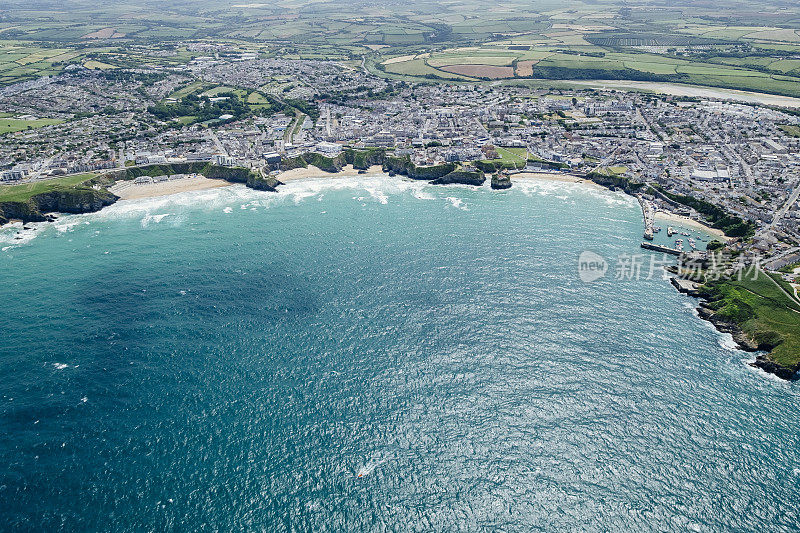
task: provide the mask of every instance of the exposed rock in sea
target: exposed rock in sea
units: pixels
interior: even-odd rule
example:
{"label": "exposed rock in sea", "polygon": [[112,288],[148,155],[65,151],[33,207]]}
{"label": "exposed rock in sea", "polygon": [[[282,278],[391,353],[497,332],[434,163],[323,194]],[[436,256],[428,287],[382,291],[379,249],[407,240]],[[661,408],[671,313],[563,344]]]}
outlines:
{"label": "exposed rock in sea", "polygon": [[754,362],[748,364],[753,367],[758,368],[766,372],[773,374],[782,379],[789,381],[793,381],[799,379],[798,371],[800,371],[800,363],[791,367],[787,367],[779,364],[771,360],[765,355],[758,355]]}
{"label": "exposed rock in sea", "polygon": [[491,179],[491,189],[507,189],[513,186],[509,175],[503,174],[497,174],[493,175]]}
{"label": "exposed rock in sea", "polygon": [[264,177],[255,175],[251,175],[246,182],[247,187],[257,190],[275,192],[278,186],[284,184],[277,179],[271,176]]}
{"label": "exposed rock in sea", "polygon": [[454,171],[432,181],[431,184],[441,185],[444,184],[461,184],[479,186],[485,182],[485,174],[481,171]]}
{"label": "exposed rock in sea", "polygon": [[760,349],[759,345],[748,336],[744,332],[737,324],[720,318],[710,309],[705,306],[703,301],[697,309],[699,317],[712,323],[718,331],[731,334],[734,341],[742,350],[750,352],[758,351]]}

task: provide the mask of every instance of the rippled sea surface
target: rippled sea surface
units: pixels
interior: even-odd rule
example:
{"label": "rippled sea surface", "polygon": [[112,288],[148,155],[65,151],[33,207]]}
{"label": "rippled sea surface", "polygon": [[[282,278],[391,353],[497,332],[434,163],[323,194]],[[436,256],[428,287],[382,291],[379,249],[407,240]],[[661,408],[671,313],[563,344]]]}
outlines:
{"label": "rippled sea surface", "polygon": [[[466,530],[791,531],[800,524],[800,390],[745,366],[749,356],[693,314],[692,300],[677,293],[660,275],[636,281],[614,279],[617,256],[640,253],[641,214],[635,201],[622,195],[572,184],[520,183],[508,191],[433,186],[387,178],[293,182],[276,195],[235,187],[118,204],[96,214],[64,217],[15,239],[17,228],[0,230],[0,373],[0,529],[86,531],[90,530],[441,531]],[[585,249],[601,254],[612,266],[605,279],[587,284],[578,279],[577,257]]]}

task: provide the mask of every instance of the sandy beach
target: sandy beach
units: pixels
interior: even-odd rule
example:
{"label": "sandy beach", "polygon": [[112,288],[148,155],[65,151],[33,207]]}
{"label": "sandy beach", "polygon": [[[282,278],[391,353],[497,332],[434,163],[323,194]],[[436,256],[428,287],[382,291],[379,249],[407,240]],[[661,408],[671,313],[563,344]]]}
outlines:
{"label": "sandy beach", "polygon": [[[303,179],[314,178],[329,178],[334,179],[338,178],[351,177],[359,175],[359,170],[352,167],[352,165],[346,165],[340,172],[334,173],[327,172],[313,166],[305,168],[299,168],[286,171],[274,176],[280,181],[284,183]],[[366,170],[365,175],[374,175],[379,174],[384,175],[381,165],[375,165]]]}
{"label": "sandy beach", "polygon": [[201,176],[174,180],[170,180],[157,183],[140,184],[136,184],[131,181],[121,181],[116,183],[107,190],[119,196],[123,200],[127,200],[147,198],[169,195],[184,192],[201,190],[224,187],[232,184],[224,180],[216,179],[211,179]]}
{"label": "sandy beach", "polygon": [[[207,178],[200,176],[189,178],[144,184],[135,184],[131,181],[119,181],[108,189],[123,200],[132,200],[162,196],[191,191],[196,191],[233,185],[225,180]],[[373,166],[361,173],[351,165],[347,165],[340,172],[330,173],[313,166],[288,170],[274,176],[283,183],[307,179],[338,179],[362,175],[367,176],[386,175],[380,165]],[[512,175],[512,180],[538,180],[568,183],[580,183],[596,187],[601,187],[591,181],[570,174],[539,172],[527,172]]]}
{"label": "sandy beach", "polygon": [[[131,181],[119,181],[108,189],[123,200],[131,200],[163,196],[179,193],[224,187],[233,185],[224,180],[195,176],[195,177],[144,184],[135,184]],[[360,174],[358,170],[349,165],[336,173],[327,172],[313,166],[289,170],[276,175],[277,179],[284,183],[308,179],[338,179],[362,175],[367,176],[385,175],[380,165],[371,166],[366,172]],[[567,183],[578,183],[593,187],[603,188],[592,181],[567,173],[535,172],[522,172],[511,176],[512,181],[534,180]],[[654,218],[668,224],[703,230],[721,240],[727,240],[722,231],[708,226],[698,221],[668,212],[658,211]]]}
{"label": "sandy beach", "polygon": [[535,172],[524,172],[516,174],[511,174],[512,183],[516,180],[530,180],[551,181],[569,183],[579,183],[595,187],[602,187],[594,182],[571,174],[563,173]]}
{"label": "sandy beach", "polygon": [[[165,181],[157,183],[136,184],[131,181],[119,181],[107,190],[119,196],[123,200],[133,200],[163,196],[185,192],[210,189],[229,186],[234,184],[220,179],[212,179],[200,176]],[[360,172],[349,165],[336,174],[324,171],[312,166],[290,170],[279,174],[275,177],[283,183],[305,179],[318,178],[334,179],[357,176]],[[366,175],[384,174],[381,166],[374,166],[366,171]]]}
{"label": "sandy beach", "polygon": [[683,226],[687,228],[700,229],[712,235],[720,240],[727,241],[728,239],[721,230],[711,227],[703,223],[687,217],[664,211],[658,211],[655,215],[655,220],[664,222],[675,225]]}

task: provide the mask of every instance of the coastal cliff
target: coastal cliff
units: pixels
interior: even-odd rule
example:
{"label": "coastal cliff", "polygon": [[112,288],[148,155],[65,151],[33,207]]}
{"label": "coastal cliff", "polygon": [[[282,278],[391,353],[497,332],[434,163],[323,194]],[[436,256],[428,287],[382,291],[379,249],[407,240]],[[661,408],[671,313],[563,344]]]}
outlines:
{"label": "coastal cliff", "polygon": [[16,219],[25,222],[39,222],[47,220],[46,214],[55,212],[75,214],[95,212],[117,201],[118,197],[105,189],[81,186],[66,187],[34,195],[23,201],[0,202],[0,225]]}
{"label": "coastal cliff", "polygon": [[[29,196],[22,194],[12,200],[0,202],[0,224],[5,224],[12,220],[21,220],[26,223],[46,221],[48,213],[62,213],[77,214],[95,212],[115,202],[120,198],[106,189],[118,181],[132,180],[138,177],[183,174],[199,174],[212,179],[219,179],[234,183],[241,183],[252,189],[275,192],[282,182],[271,176],[262,176],[246,168],[238,167],[225,167],[203,162],[158,164],[117,169],[92,177],[88,176],[86,180],[74,185],[52,186],[50,190]],[[318,163],[325,164],[320,160],[314,160]]]}
{"label": "coastal cliff", "polygon": [[698,316],[714,325],[718,331],[730,334],[740,349],[750,352],[767,352],[758,355],[750,365],[785,380],[797,380],[800,368],[800,305],[785,294],[767,272],[759,271],[754,277],[730,278],[711,281],[704,284],[687,282],[685,278],[672,278],[672,284],[680,291],[701,299],[697,310]]}
{"label": "coastal cliff", "polygon": [[401,157],[391,156],[387,156],[383,166],[384,172],[393,173],[403,175],[411,179],[426,180],[436,180],[455,171],[457,166],[453,163],[445,163],[437,165],[427,166],[418,166],[413,163],[408,156]]}
{"label": "coastal cliff", "polygon": [[586,174],[585,178],[611,190],[621,190],[631,195],[633,195],[641,189],[644,185],[643,183],[635,182],[623,176],[611,173],[605,173],[597,171],[593,171]]}
{"label": "coastal cliff", "polygon": [[347,164],[345,154],[341,153],[334,157],[328,157],[315,152],[311,152],[288,158],[281,159],[280,169],[284,171],[300,168],[306,168],[310,165],[327,172],[334,173],[341,171],[343,167]]}
{"label": "coastal cliff", "polygon": [[[184,174],[199,174],[211,179],[218,179],[233,183],[243,184],[252,189],[274,192],[278,186],[282,184],[279,180],[271,176],[263,176],[246,168],[240,167],[228,167],[215,165],[203,162],[193,163],[157,164],[116,170],[99,176],[89,182],[102,187],[110,186],[117,181],[130,180],[143,176],[150,176]],[[302,161],[307,166],[308,162]]]}
{"label": "coastal cliff", "polygon": [[766,336],[758,340],[752,337],[745,332],[742,325],[730,320],[719,317],[715,312],[707,307],[708,303],[702,302],[697,309],[699,317],[713,324],[718,331],[725,333],[729,333],[734,341],[741,350],[749,352],[766,352],[768,353],[756,355],[756,360],[747,364],[788,381],[793,381],[799,379],[800,362],[792,364],[781,363],[772,359],[771,352],[780,345],[782,341],[779,337],[771,336]]}
{"label": "coastal cliff", "polygon": [[456,184],[460,184],[478,186],[482,185],[485,181],[485,174],[481,171],[462,171],[454,171],[432,181],[430,183],[435,185]]}
{"label": "coastal cliff", "polygon": [[435,185],[450,184],[462,184],[480,186],[485,182],[486,176],[482,170],[460,170],[455,163],[445,163],[428,166],[416,166],[408,156],[396,156],[388,154],[385,149],[376,148],[363,150],[348,149],[334,157],[329,157],[316,153],[306,153],[282,160],[280,166],[281,170],[289,170],[314,166],[326,172],[333,173],[341,171],[344,166],[349,164],[360,170],[365,170],[377,164],[382,165],[383,171],[393,175],[402,175],[414,180],[426,180]]}
{"label": "coastal cliff", "polygon": [[386,150],[382,148],[374,148],[370,149],[360,150],[348,149],[344,151],[344,155],[346,163],[351,165],[358,170],[366,170],[375,165],[383,165],[386,161]]}
{"label": "coastal cliff", "polygon": [[158,164],[135,166],[114,170],[101,174],[86,183],[92,185],[98,185],[102,187],[108,187],[119,181],[132,180],[139,177],[148,176],[152,177],[164,175],[189,174],[198,174],[213,179],[221,179],[233,183],[240,183],[245,184],[254,174],[250,169],[239,167],[229,167],[214,165],[207,162],[188,162],[184,163]]}
{"label": "coastal cliff", "polygon": [[709,308],[707,302],[702,301],[696,309],[699,317],[711,323],[720,332],[730,334],[740,349],[744,351],[753,352],[768,349],[766,346],[761,346],[752,339],[746,335],[739,325],[732,321],[718,316],[713,310]]}
{"label": "coastal cliff", "polygon": [[494,189],[499,190],[511,188],[512,184],[511,180],[509,175],[497,173],[492,176],[491,181],[491,188]]}

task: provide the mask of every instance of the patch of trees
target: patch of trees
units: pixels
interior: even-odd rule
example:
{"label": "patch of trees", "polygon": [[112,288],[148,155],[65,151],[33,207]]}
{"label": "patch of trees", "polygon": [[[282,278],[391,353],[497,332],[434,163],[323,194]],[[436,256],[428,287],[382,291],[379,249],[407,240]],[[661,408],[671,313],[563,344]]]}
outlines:
{"label": "patch of trees", "polygon": [[690,77],[686,74],[656,74],[637,70],[629,68],[617,69],[599,69],[558,67],[550,66],[534,66],[532,78],[547,79],[553,79],[590,80],[594,79],[627,80],[662,82],[673,82],[686,80]]}
{"label": "patch of trees", "polygon": [[692,208],[703,215],[712,223],[712,227],[722,230],[727,237],[736,237],[747,238],[752,237],[755,231],[755,227],[752,222],[743,220],[737,216],[729,214],[719,207],[707,201],[688,195],[681,195],[668,192],[662,188],[658,186],[659,191],[669,199]]}
{"label": "patch of trees", "polygon": [[216,119],[225,114],[233,115],[233,119],[240,119],[249,113],[249,107],[240,100],[236,93],[227,92],[217,95],[225,98],[212,102],[208,96],[200,96],[193,94],[188,95],[175,104],[167,104],[161,103],[148,107],[148,112],[162,120],[167,120],[181,117],[194,116],[198,122]]}

